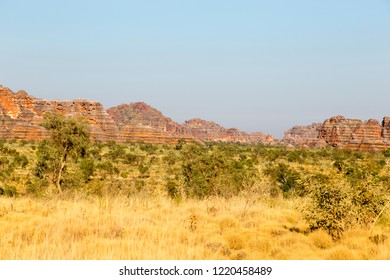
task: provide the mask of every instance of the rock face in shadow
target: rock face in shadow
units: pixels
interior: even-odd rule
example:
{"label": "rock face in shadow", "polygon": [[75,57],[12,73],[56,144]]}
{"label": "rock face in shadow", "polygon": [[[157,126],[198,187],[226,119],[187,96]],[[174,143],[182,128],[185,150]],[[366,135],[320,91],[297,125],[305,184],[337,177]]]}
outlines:
{"label": "rock face in shadow", "polygon": [[143,102],[134,102],[136,103],[124,104],[107,109],[107,113],[110,115],[117,125],[118,127],[122,127],[130,125],[139,127],[143,126],[147,128],[153,128],[159,130],[163,132],[184,134],[184,129],[182,125],[163,115],[161,112],[154,108]]}
{"label": "rock face in shadow", "polygon": [[163,115],[161,112],[154,108],[143,102],[135,102],[137,103],[124,104],[114,107],[109,108],[107,112],[112,118],[120,130],[119,135],[120,141],[125,142],[133,141],[137,142],[160,143],[175,143],[179,141],[189,142],[197,140],[191,136],[186,134],[182,125]]}
{"label": "rock face in shadow", "polygon": [[180,141],[187,142],[191,142],[196,140],[193,137],[176,134],[171,134],[156,128],[139,125],[133,126],[135,125],[126,125],[121,128],[120,137],[122,142],[134,142],[157,143],[165,143],[169,144],[176,143]]}
{"label": "rock face in shadow", "polygon": [[301,127],[295,127],[285,132],[285,136],[283,142],[287,144],[292,144],[301,146],[306,145],[310,147],[325,147],[329,146],[338,148],[365,151],[375,151],[389,149],[390,147],[390,117],[385,117],[381,123],[374,119],[370,119],[366,121],[355,119],[349,119],[342,116],[334,116],[324,121],[324,124],[312,124],[311,126]]}
{"label": "rock face in shadow", "polygon": [[300,146],[319,147],[326,147],[326,143],[323,141],[319,141],[318,137],[322,127],[322,123],[314,123],[307,126],[296,126],[284,132],[284,137],[282,141],[288,145]]}
{"label": "rock face in shadow", "polygon": [[270,135],[266,135],[261,132],[248,133],[234,128],[225,128],[214,122],[196,118],[184,122],[186,132],[194,137],[199,140],[204,141],[215,141],[228,142],[251,143],[262,143],[269,144],[274,142],[274,138]]}
{"label": "rock face in shadow", "polygon": [[[239,142],[242,143],[271,143],[275,140],[270,135],[266,135],[260,132],[252,133],[243,132],[233,128],[225,128],[214,122],[204,120],[197,118],[186,121],[182,124],[176,122],[169,118],[164,116],[160,111],[142,102],[125,104],[110,108],[107,111],[117,124],[119,128],[124,128],[128,131],[137,131],[137,135],[142,135],[142,129],[144,129],[146,134],[151,133],[151,131],[158,131],[161,133],[165,133],[175,138],[190,139],[202,141]],[[121,138],[127,138],[127,134],[124,130]]]}

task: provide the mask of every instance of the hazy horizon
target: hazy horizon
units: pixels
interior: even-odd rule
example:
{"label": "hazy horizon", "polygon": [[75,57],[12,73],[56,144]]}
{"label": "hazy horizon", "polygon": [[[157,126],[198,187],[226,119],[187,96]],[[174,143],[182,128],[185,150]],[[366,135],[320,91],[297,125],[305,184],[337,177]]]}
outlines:
{"label": "hazy horizon", "polygon": [[100,102],[107,108],[121,104],[142,101],[161,111],[164,115],[180,122],[197,117],[215,122],[227,128],[232,127],[251,132],[259,131],[281,138],[284,131],[296,125],[308,125],[336,115],[365,120],[372,118],[379,120],[390,113],[388,106],[390,98],[390,1],[337,0],[257,1],[252,0],[178,1],[20,1],[0,0],[0,8],[3,12],[0,21],[2,43],[0,47],[0,83],[14,91],[23,90],[36,97],[47,99],[92,99]]}

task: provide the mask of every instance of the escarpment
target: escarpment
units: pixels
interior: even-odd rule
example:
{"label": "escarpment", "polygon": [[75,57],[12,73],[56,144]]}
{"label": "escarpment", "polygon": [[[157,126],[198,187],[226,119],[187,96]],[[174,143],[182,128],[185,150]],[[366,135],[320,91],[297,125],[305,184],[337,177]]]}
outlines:
{"label": "escarpment", "polygon": [[319,132],[321,131],[322,125],[321,123],[314,123],[307,126],[295,126],[285,132],[284,135],[283,142],[286,144],[300,146],[304,146],[306,145],[312,147],[322,147],[326,146],[326,142],[318,140]]}
{"label": "escarpment", "polygon": [[[261,143],[272,144],[279,141],[261,132],[250,133],[233,128],[226,128],[212,121],[208,121],[198,118],[179,123],[165,116],[158,110],[142,102],[119,105],[105,110],[102,104],[96,101],[81,99],[71,100],[43,100],[30,95],[22,90],[14,92],[0,84],[0,139],[11,140],[40,140],[49,136],[49,132],[42,126],[45,113],[57,113],[68,116],[82,117],[86,120],[92,138],[98,141],[165,143],[170,143],[198,141],[203,142],[207,141],[234,142],[253,144]],[[306,126],[296,126],[286,131],[281,143],[291,146],[322,148],[327,147],[365,151],[373,151],[390,149],[390,117],[384,117],[381,123],[373,118],[365,121],[355,119],[350,119],[343,116],[334,116],[321,123],[316,123]]]}
{"label": "escarpment", "polygon": [[118,141],[118,129],[115,123],[104,109],[101,103],[94,101],[79,99],[71,101],[61,101],[55,100],[51,101],[39,99],[27,94],[25,91],[18,91],[16,94],[6,87],[0,86],[0,116],[1,120],[0,129],[0,136],[5,139],[41,140],[49,135],[47,130],[40,125],[44,122],[44,113],[58,113],[63,115],[76,116],[82,116],[88,122],[90,131],[93,138],[103,141]]}
{"label": "escarpment", "polygon": [[214,122],[204,120],[197,118],[186,121],[184,124],[185,131],[197,139],[203,141],[215,141],[228,142],[251,143],[265,143],[267,144],[275,142],[271,135],[266,135],[261,132],[246,133],[248,132],[241,131],[235,128],[225,128]]}
{"label": "escarpment", "polygon": [[165,116],[158,110],[142,102],[125,104],[110,108],[106,111],[100,102],[81,99],[71,100],[45,100],[33,97],[24,91],[13,92],[7,88],[0,85],[0,138],[9,140],[13,139],[26,140],[40,140],[49,136],[48,131],[42,126],[45,113],[57,113],[68,116],[82,117],[86,120],[92,138],[99,141],[166,143],[175,143],[179,141],[189,142],[194,141],[213,141],[255,143],[261,142],[270,144],[273,140],[272,136],[261,133],[247,133],[233,128],[227,129],[213,122],[195,119],[180,124]]}
{"label": "escarpment", "polygon": [[146,134],[150,133],[154,130],[165,133],[173,138],[190,139],[201,141],[237,142],[244,143],[272,143],[274,140],[271,135],[266,135],[260,132],[249,133],[233,128],[226,128],[214,122],[196,118],[186,121],[182,124],[176,122],[171,119],[166,117],[158,110],[142,102],[125,104],[110,108],[106,111],[112,116],[119,128],[125,128],[122,138],[128,138],[125,130],[130,131],[139,131],[139,135],[144,128]]}
{"label": "escarpment", "polygon": [[370,119],[365,121],[354,119],[348,119],[342,116],[336,116],[326,120],[323,125],[319,134],[318,138],[324,140],[329,145],[336,147],[357,150],[368,151],[381,150],[390,148],[390,137],[386,136],[385,127],[380,124],[376,119]]}
{"label": "escarpment", "polygon": [[135,102],[137,103],[124,104],[107,109],[107,112],[115,122],[119,129],[119,140],[125,142],[138,141],[152,143],[175,143],[179,141],[189,142],[197,140],[191,136],[186,134],[182,125],[163,115],[161,112],[154,108],[143,102]]}
{"label": "escarpment", "polygon": [[291,143],[302,146],[302,145],[306,145],[310,147],[325,147],[329,146],[343,149],[347,149],[363,151],[373,151],[389,149],[390,147],[390,117],[384,117],[382,123],[374,119],[370,119],[366,121],[355,119],[350,119],[343,116],[335,116],[325,120],[322,124],[312,124],[311,126],[301,127],[295,127],[285,132],[284,143]]}

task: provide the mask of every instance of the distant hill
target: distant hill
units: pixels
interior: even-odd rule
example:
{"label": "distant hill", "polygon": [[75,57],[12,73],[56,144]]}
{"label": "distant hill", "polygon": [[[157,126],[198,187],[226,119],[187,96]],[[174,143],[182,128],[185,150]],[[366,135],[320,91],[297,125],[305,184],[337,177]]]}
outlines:
{"label": "distant hill", "polygon": [[373,119],[365,121],[337,116],[329,118],[322,123],[316,123],[306,126],[296,126],[286,131],[283,139],[279,141],[261,132],[249,133],[233,128],[226,128],[212,121],[208,121],[198,118],[179,123],[164,115],[158,110],[143,102],[138,102],[119,105],[105,110],[100,102],[82,99],[71,100],[45,100],[34,97],[22,90],[16,93],[5,87],[0,85],[0,139],[14,139],[39,140],[49,136],[48,132],[42,126],[45,112],[54,112],[71,116],[83,116],[88,123],[92,137],[99,141],[105,141],[128,142],[132,141],[154,143],[175,143],[179,141],[214,141],[248,143],[252,144],[261,143],[267,144],[280,143],[286,145],[323,148],[328,146],[346,149],[370,151],[390,149],[390,117],[384,117],[381,123]]}
{"label": "distant hill", "polygon": [[322,124],[317,123],[307,126],[297,126],[285,132],[285,135],[282,141],[283,143],[301,146],[316,147],[325,147],[329,146],[346,149],[365,151],[372,151],[390,149],[390,117],[384,117],[382,123],[380,123],[374,119],[370,119],[366,121],[355,119],[350,119],[343,116],[335,116],[325,120]]}
{"label": "distant hill", "polygon": [[138,141],[153,143],[175,143],[179,141],[216,141],[250,143],[272,143],[274,140],[272,136],[261,133],[248,133],[232,128],[227,129],[213,122],[196,119],[187,121],[182,125],[165,116],[158,110],[142,102],[125,104],[110,108],[106,112],[101,103],[96,101],[80,99],[70,101],[66,100],[44,100],[36,98],[23,91],[14,92],[0,84],[0,138],[9,140],[14,139],[39,140],[48,136],[48,132],[41,126],[46,112],[54,112],[71,116],[82,116],[88,122],[92,137],[100,141],[115,141],[119,142]]}
{"label": "distant hill", "polygon": [[137,102],[135,103],[125,104],[107,109],[108,114],[111,116],[119,128],[129,126],[133,126],[153,128],[174,135],[180,135],[193,138],[202,141],[216,141],[229,142],[252,143],[271,143],[275,141],[272,136],[264,134],[260,132],[254,133],[249,133],[233,128],[225,128],[211,121],[207,121],[197,118],[189,120],[182,124],[176,122],[169,118],[164,116],[160,111],[142,102]]}

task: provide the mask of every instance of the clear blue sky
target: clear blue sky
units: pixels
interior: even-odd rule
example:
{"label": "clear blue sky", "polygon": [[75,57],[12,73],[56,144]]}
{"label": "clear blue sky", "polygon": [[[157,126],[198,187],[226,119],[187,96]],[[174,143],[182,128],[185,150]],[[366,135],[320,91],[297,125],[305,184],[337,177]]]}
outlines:
{"label": "clear blue sky", "polygon": [[85,98],[101,101],[106,108],[124,103],[143,101],[157,108],[166,115],[179,122],[196,117],[215,121],[225,126],[250,131],[261,131],[281,137],[284,130],[294,125],[306,125],[339,114],[359,119],[380,118],[390,114],[390,0],[238,0],[136,1],[38,0],[32,1],[0,0],[0,83],[14,90],[24,89],[34,96],[49,99],[66,99]]}

